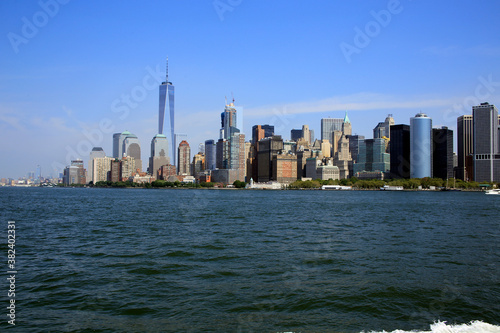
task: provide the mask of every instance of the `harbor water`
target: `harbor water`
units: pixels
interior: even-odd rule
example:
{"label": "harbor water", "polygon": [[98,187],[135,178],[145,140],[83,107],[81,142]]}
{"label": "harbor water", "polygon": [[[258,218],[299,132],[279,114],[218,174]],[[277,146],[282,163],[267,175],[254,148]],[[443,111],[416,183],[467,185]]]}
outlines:
{"label": "harbor water", "polygon": [[5,259],[3,272],[7,271],[7,239],[8,221],[15,221],[16,257],[15,328],[8,323],[8,273],[2,280],[2,327],[23,332],[344,332],[411,330],[427,331],[435,321],[457,326],[478,320],[498,330],[500,323],[500,199],[475,192],[296,191],[171,189],[11,188],[0,188],[1,242]]}

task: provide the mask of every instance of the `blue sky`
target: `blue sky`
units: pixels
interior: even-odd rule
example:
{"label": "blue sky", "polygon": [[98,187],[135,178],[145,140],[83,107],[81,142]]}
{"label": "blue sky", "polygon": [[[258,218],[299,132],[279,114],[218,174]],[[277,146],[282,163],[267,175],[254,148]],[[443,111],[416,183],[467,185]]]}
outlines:
{"label": "blue sky", "polygon": [[[357,1],[264,1],[260,0],[156,1],[112,1],[42,0],[38,1],[0,1],[0,141],[0,177],[22,177],[41,164],[43,176],[53,174],[75,157],[83,158],[87,167],[89,147],[102,146],[108,155],[112,155],[112,133],[128,130],[136,134],[141,141],[143,162],[148,159],[151,139],[157,132],[158,84],[165,72],[165,58],[169,56],[169,79],[175,84],[176,132],[186,134],[193,151],[206,139],[217,139],[225,98],[234,94],[237,105],[243,107],[244,131],[249,137],[251,125],[271,123],[286,140],[291,130],[307,123],[320,137],[320,118],[342,117],[347,109],[355,133],[371,138],[373,128],[391,112],[397,123],[409,123],[409,118],[422,110],[432,118],[434,127],[447,126],[455,130],[457,115],[470,114],[472,105],[484,100],[497,105],[500,95],[500,19],[500,1],[427,1],[423,0]],[[117,106],[126,106],[127,113],[117,111]],[[126,95],[131,96],[128,106],[124,100]]]}

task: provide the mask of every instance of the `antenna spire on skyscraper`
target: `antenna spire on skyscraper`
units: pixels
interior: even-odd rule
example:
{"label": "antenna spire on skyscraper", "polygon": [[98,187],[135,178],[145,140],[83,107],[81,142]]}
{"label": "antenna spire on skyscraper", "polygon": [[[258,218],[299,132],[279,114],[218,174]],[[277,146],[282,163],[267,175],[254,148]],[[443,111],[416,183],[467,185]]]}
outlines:
{"label": "antenna spire on skyscraper", "polygon": [[168,57],[167,55],[166,62],[166,82],[168,85],[169,80],[168,82]]}

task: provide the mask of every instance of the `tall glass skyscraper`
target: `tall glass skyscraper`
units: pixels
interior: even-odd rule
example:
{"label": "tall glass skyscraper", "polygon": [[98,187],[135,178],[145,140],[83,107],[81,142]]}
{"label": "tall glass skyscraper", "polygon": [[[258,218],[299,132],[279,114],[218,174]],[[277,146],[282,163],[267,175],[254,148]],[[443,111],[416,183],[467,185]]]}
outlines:
{"label": "tall glass skyscraper", "polygon": [[498,110],[495,106],[488,103],[482,103],[477,106],[473,106],[473,139],[474,155],[473,159],[474,167],[474,181],[481,182],[500,182],[500,152],[498,139],[499,123]]}
{"label": "tall glass skyscraper", "polygon": [[425,114],[419,113],[410,119],[410,178],[417,178],[432,177],[432,119]]}
{"label": "tall glass skyscraper", "polygon": [[342,127],[344,123],[344,119],[340,118],[324,118],[322,119],[321,120],[321,140],[328,140],[333,143],[333,141],[332,136],[334,131],[342,131]]}
{"label": "tall glass skyscraper", "polygon": [[166,81],[162,83],[159,87],[159,127],[158,134],[163,134],[169,138],[172,146],[171,154],[174,154],[170,160],[176,162],[176,150],[174,137],[175,133],[174,120],[174,87],[172,83],[168,79],[168,59],[167,57]]}
{"label": "tall glass skyscraper", "polygon": [[473,115],[462,115],[457,118],[457,144],[458,166],[457,177],[462,180],[472,180],[474,175],[473,176],[472,159],[472,155],[474,150],[473,139]]}
{"label": "tall glass skyscraper", "polygon": [[214,141],[215,140],[206,140],[205,143],[205,169],[212,170],[216,168],[216,145]]}

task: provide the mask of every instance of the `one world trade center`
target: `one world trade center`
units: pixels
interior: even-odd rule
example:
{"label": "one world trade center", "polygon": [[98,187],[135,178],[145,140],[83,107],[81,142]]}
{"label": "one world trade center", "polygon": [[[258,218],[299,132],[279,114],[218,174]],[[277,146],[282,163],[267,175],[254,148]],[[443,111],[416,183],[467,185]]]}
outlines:
{"label": "one world trade center", "polygon": [[167,56],[166,79],[159,87],[159,127],[158,134],[162,134],[166,136],[170,141],[172,149],[170,154],[172,155],[170,160],[175,164],[176,158],[175,150],[174,129],[174,87],[172,83],[168,79],[168,58]]}

